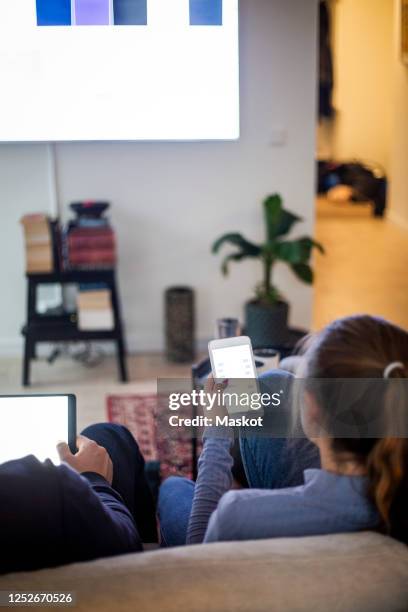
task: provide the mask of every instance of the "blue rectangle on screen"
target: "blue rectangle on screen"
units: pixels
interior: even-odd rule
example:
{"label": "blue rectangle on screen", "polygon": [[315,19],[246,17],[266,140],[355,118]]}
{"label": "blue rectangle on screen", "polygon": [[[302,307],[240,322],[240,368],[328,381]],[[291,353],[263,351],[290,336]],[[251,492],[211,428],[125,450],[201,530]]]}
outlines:
{"label": "blue rectangle on screen", "polygon": [[147,0],[113,0],[114,25],[147,25]]}
{"label": "blue rectangle on screen", "polygon": [[81,26],[93,26],[110,25],[110,0],[74,0],[75,10],[75,24]]}
{"label": "blue rectangle on screen", "polygon": [[37,18],[37,26],[62,26],[71,25],[71,0],[36,0]]}
{"label": "blue rectangle on screen", "polygon": [[222,0],[189,0],[190,4],[190,25],[217,26],[222,26],[222,7]]}

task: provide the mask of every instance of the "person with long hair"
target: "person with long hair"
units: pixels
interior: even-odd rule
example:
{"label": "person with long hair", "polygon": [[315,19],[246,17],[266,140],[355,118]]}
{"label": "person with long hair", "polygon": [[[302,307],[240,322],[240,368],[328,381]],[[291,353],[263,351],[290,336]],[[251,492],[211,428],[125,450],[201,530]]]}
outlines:
{"label": "person with long hair", "polygon": [[[260,436],[240,436],[240,453],[248,488],[241,490],[232,489],[234,462],[231,452],[233,438],[228,431],[205,432],[196,484],[184,478],[172,477],[163,483],[159,498],[159,512],[163,544],[169,545],[230,540],[243,540],[377,530],[408,544],[408,444],[406,422],[398,429],[395,406],[408,414],[407,384],[395,385],[393,379],[408,378],[408,332],[383,319],[365,315],[358,315],[337,320],[304,341],[297,375],[303,380],[300,416],[304,439],[289,439]],[[347,422],[368,424],[367,416],[374,404],[382,426],[358,435],[359,426],[346,436],[336,417],[340,402],[342,418]],[[335,384],[316,384],[322,380],[328,383],[351,380],[361,385],[357,394],[349,393],[352,383],[340,398]],[[213,392],[218,387],[211,380],[206,389]],[[290,376],[274,373],[282,381]]]}

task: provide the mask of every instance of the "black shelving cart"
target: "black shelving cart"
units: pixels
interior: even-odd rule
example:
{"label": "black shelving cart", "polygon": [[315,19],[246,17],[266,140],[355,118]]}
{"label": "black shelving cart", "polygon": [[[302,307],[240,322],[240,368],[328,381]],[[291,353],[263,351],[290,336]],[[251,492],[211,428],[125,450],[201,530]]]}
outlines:
{"label": "black shelving cart", "polygon": [[[22,331],[24,338],[24,354],[22,380],[24,386],[30,386],[30,361],[36,357],[36,345],[41,342],[52,343],[68,342],[111,341],[115,342],[119,376],[122,382],[128,382],[125,342],[116,274],[114,269],[107,270],[75,270],[46,273],[26,274],[28,287],[27,298],[27,319]],[[43,315],[38,313],[36,308],[38,286],[46,284],[93,284],[102,282],[111,293],[112,306],[114,321],[113,330],[93,330],[87,331],[78,329],[75,313],[66,313],[59,315]]]}

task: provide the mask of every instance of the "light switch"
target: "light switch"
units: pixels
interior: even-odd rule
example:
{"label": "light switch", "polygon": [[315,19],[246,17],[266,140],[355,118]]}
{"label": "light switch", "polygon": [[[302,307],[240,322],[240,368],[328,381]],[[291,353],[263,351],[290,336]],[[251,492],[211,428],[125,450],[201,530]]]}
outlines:
{"label": "light switch", "polygon": [[287,129],[282,127],[277,127],[272,129],[270,133],[269,144],[271,146],[283,146],[287,143],[288,135]]}

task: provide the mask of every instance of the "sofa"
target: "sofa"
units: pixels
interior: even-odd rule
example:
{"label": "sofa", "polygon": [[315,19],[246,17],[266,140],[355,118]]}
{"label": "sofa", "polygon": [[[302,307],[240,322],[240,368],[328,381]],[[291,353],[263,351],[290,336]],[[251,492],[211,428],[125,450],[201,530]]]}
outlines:
{"label": "sofa", "polygon": [[52,592],[75,591],[76,603],[74,609],[78,612],[160,612],[277,612],[408,612],[408,547],[392,539],[373,532],[362,533],[199,545],[133,554],[28,573],[11,574],[0,577],[0,591],[10,590]]}

